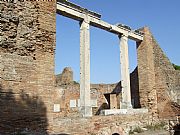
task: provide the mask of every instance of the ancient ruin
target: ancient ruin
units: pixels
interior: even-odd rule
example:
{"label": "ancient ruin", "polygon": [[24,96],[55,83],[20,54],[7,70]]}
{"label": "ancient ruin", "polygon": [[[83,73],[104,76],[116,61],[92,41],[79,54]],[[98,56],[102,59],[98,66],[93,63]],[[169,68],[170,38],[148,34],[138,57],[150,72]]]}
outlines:
{"label": "ancient ruin", "polygon": [[[128,134],[138,126],[143,128],[146,125],[155,125],[163,122],[168,125],[169,120],[174,120],[178,123],[177,119],[180,114],[180,71],[174,69],[173,65],[165,55],[155,40],[148,27],[146,27],[136,30],[131,30],[130,27],[122,24],[113,25],[103,21],[100,14],[88,10],[70,2],[63,0],[40,1],[18,0],[12,1],[0,1],[0,91],[0,135],[19,134],[33,134],[37,135],[54,134],[89,135],[110,135],[117,134],[124,135]],[[90,37],[89,29],[90,25],[107,31],[119,37],[119,41],[121,70],[121,79],[118,83],[110,84],[90,84]],[[55,75],[54,70],[54,63],[56,40],[56,13],[80,22],[80,84],[73,80],[73,69],[68,67],[59,75]],[[135,70],[129,74],[128,47],[128,39],[134,40],[137,44],[138,64]]]}

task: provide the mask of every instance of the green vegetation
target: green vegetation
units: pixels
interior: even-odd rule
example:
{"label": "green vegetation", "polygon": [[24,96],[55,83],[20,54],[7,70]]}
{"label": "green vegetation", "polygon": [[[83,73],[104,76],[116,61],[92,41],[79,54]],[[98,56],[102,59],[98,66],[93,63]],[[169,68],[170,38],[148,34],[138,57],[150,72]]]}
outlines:
{"label": "green vegetation", "polygon": [[163,122],[160,123],[158,123],[151,125],[146,125],[145,128],[147,128],[149,130],[160,130],[165,128],[163,127],[167,124]]}
{"label": "green vegetation", "polygon": [[73,81],[74,84],[79,84],[79,82]]}
{"label": "green vegetation", "polygon": [[175,64],[172,64],[175,70],[180,70],[180,66]]}
{"label": "green vegetation", "polygon": [[159,123],[148,125],[147,125],[142,128],[138,126],[133,129],[132,130],[132,126],[130,132],[129,130],[129,135],[132,135],[137,133],[141,133],[147,130],[150,131],[152,131],[163,130],[166,125],[166,123],[165,122],[161,122]]}
{"label": "green vegetation", "polygon": [[138,126],[136,127],[132,130],[132,128],[129,132],[129,135],[136,133],[142,133],[143,131],[143,129],[142,129]]}

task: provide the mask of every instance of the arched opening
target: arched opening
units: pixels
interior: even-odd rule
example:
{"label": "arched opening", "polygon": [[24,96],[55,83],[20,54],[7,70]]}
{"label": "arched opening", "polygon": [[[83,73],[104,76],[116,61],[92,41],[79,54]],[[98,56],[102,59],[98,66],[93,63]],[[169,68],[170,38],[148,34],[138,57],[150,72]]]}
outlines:
{"label": "arched opening", "polygon": [[114,133],[111,135],[121,135],[118,133]]}

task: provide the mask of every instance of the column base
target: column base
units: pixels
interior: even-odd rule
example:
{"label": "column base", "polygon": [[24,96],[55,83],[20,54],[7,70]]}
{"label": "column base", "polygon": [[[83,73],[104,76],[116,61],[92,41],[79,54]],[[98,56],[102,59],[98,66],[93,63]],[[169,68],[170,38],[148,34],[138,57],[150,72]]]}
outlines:
{"label": "column base", "polygon": [[120,109],[132,109],[133,108],[131,103],[129,102],[121,102],[120,105]]}
{"label": "column base", "polygon": [[79,108],[80,114],[81,112],[82,117],[92,117],[92,107],[90,106],[82,106]]}

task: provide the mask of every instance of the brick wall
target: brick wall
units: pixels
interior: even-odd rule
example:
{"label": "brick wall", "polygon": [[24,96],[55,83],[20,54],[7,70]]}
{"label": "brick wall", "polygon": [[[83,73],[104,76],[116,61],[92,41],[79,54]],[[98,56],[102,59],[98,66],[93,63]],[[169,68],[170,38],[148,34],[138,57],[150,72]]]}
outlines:
{"label": "brick wall", "polygon": [[144,34],[145,32],[143,41],[141,43],[137,43],[137,50],[138,56],[137,54],[138,60],[138,67],[139,85],[139,89],[140,101],[141,107],[150,109],[149,110],[149,113],[156,119],[155,117],[157,117],[157,95],[155,87],[155,75],[154,62],[153,47],[152,45],[153,43],[151,35],[147,28],[146,28],[143,30]]}
{"label": "brick wall", "polygon": [[71,68],[69,67],[65,67],[67,68],[64,68],[62,73],[57,75],[56,76],[56,85],[60,85],[58,86],[63,85],[67,85],[71,83],[73,83],[73,72]]}
{"label": "brick wall", "polygon": [[[80,88],[79,83],[76,82],[72,80],[73,78],[73,73],[72,69],[68,68],[65,68],[61,74],[57,75],[56,76],[56,86],[57,84],[56,91],[57,93],[61,93],[61,95],[57,101],[56,103],[60,104],[61,111],[59,115],[57,116],[79,116],[78,111],[78,101],[80,97]],[[116,101],[115,106],[117,106],[117,108],[120,108],[121,92],[121,82],[117,83],[111,84],[91,84],[91,100],[95,101],[94,102],[94,103],[98,103],[93,108],[93,113],[94,115],[98,115],[102,109],[107,109],[110,107],[108,103],[107,104],[107,100],[104,95],[105,94],[115,93],[117,97],[116,96]],[[130,74],[131,84],[131,91],[132,103],[134,108],[140,108],[139,91],[139,86],[138,73],[137,68]],[[76,100],[76,109],[75,107],[71,108],[70,105],[70,100]]]}
{"label": "brick wall", "polygon": [[18,1],[10,2],[6,2],[0,1],[0,39],[1,37],[0,44],[0,134],[6,134],[24,132],[32,132],[35,134],[45,134],[51,130],[52,121],[53,99],[54,96],[52,92],[54,89],[54,60],[55,38],[55,17],[56,12],[55,5],[55,1],[26,1],[22,2]]}
{"label": "brick wall", "polygon": [[58,134],[77,135],[112,135],[113,133],[117,133],[121,135],[125,135],[130,133],[128,132],[136,127],[144,127],[144,126],[149,124],[152,122],[149,118],[147,114],[140,114],[138,115],[119,115],[113,116],[115,115],[109,116],[96,116],[89,118],[76,118],[72,117],[58,118],[54,119],[54,133]]}
{"label": "brick wall", "polygon": [[179,71],[175,71],[171,63],[164,53],[163,52],[158,44],[155,40],[149,29],[146,27],[141,30],[145,33],[144,35],[144,39],[141,43],[137,43],[138,61],[138,66],[139,84],[140,102],[142,107],[146,107],[149,109],[149,113],[153,115],[152,116],[156,118],[157,116],[163,118],[173,117],[176,115],[180,114],[180,110],[179,107],[173,105],[177,102],[177,101],[180,85],[178,81],[179,75]]}

